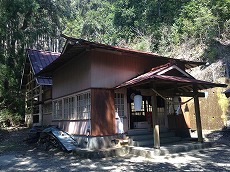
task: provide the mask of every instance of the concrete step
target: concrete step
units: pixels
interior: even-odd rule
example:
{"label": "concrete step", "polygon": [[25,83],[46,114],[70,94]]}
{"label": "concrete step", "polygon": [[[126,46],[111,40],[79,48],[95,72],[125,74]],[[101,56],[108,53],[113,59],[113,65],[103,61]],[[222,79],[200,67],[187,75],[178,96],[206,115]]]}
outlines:
{"label": "concrete step", "polygon": [[151,133],[149,134],[141,135],[137,135],[129,136],[129,138],[135,141],[144,140],[148,140],[153,139],[153,134]]}
{"label": "concrete step", "polygon": [[166,138],[161,138],[160,142],[161,140],[161,145],[165,145],[165,144],[178,142],[182,140],[182,138],[180,137],[170,137]]}
{"label": "concrete step", "polygon": [[166,138],[171,137],[175,137],[176,133],[173,131],[167,131],[169,132],[160,133],[160,138]]}
{"label": "concrete step", "polygon": [[[134,146],[149,147],[153,147],[154,143],[153,137],[152,139],[146,140],[130,141],[130,145]],[[167,138],[160,138],[160,144],[163,145],[170,143],[178,142],[182,140],[181,139],[180,137],[169,137]]]}
{"label": "concrete step", "polygon": [[[149,129],[132,129],[134,130],[129,130],[127,135],[129,138],[129,145],[134,146],[149,147],[147,146],[152,147],[154,143],[153,132],[148,130]],[[164,128],[160,128],[160,144],[163,145],[170,143],[181,141],[181,137],[176,137],[175,135],[175,131],[169,131],[168,129]]]}
{"label": "concrete step", "polygon": [[[137,140],[135,141],[142,140],[146,140],[153,139],[153,133],[148,133],[150,134],[137,135],[133,135],[129,136],[129,138],[135,140],[133,141]],[[169,137],[174,137],[175,136],[175,132],[163,132],[165,133],[160,133],[160,138]]]}
{"label": "concrete step", "polygon": [[196,142],[178,142],[178,143],[165,146],[161,146],[161,148],[159,149],[150,148],[138,147],[129,146],[112,148],[102,149],[93,150],[87,149],[82,149],[78,148],[73,151],[73,155],[75,155],[79,157],[90,159],[95,159],[113,157],[117,156],[119,157],[123,157],[128,154],[132,155],[141,156],[147,158],[159,158],[158,156],[168,155],[176,153],[189,152],[187,151],[206,149],[212,147],[214,144],[214,142],[206,142],[202,143]]}
{"label": "concrete step", "polygon": [[[128,136],[137,135],[146,135],[152,133],[153,132],[152,128],[151,130],[147,129],[130,129],[132,130],[128,130],[127,133]],[[166,132],[167,134],[168,130],[167,128],[160,128],[160,133],[165,133]]]}
{"label": "concrete step", "polygon": [[156,156],[160,156],[165,155],[182,152],[187,152],[192,150],[196,150],[208,148],[212,147],[215,144],[211,142],[200,143],[198,142],[189,142],[187,143],[179,142],[174,145],[161,146],[161,148],[159,149],[153,149],[140,147],[136,147],[130,146],[129,149],[129,153],[138,156],[142,156],[148,158],[156,158]]}
{"label": "concrete step", "polygon": [[152,134],[150,133],[152,132],[147,129],[131,129],[133,130],[128,130],[127,133],[128,136],[141,135],[145,135]]}
{"label": "concrete step", "polygon": [[160,133],[169,132],[168,128],[160,128]]}

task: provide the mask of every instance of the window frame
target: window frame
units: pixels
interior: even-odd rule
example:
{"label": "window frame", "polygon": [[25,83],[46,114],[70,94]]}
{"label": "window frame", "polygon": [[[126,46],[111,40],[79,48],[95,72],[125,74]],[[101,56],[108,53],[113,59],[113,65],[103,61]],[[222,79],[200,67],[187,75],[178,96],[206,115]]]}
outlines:
{"label": "window frame", "polygon": [[78,94],[77,93],[75,97],[76,99],[75,103],[76,111],[76,116],[77,120],[87,120],[91,119],[91,92],[89,91],[90,92],[85,92]]}
{"label": "window frame", "polygon": [[115,92],[114,95],[114,101],[115,111],[118,115],[120,118],[124,118],[126,116],[125,113],[126,113],[125,108],[125,94],[121,92]]}
{"label": "window frame", "polygon": [[[52,115],[52,119],[55,120],[60,120],[64,117],[62,117],[63,111],[63,104],[62,99],[57,99],[53,101],[53,110],[51,111],[53,111]],[[58,112],[61,112],[61,115],[58,115]],[[58,104],[58,106],[55,105]],[[61,105],[62,106],[59,105],[60,103]]]}
{"label": "window frame", "polygon": [[[86,90],[88,91],[79,92],[71,95],[56,99],[52,101],[52,120],[90,120],[91,116],[91,90]],[[57,114],[57,108],[54,103],[58,103],[62,102],[60,107],[58,107],[62,109],[58,111],[59,112],[61,111],[61,115],[59,115]],[[83,98],[82,100],[83,101],[79,103],[82,105],[81,106],[78,112],[78,98],[79,96]],[[82,110],[84,106],[87,106],[87,111],[85,112]],[[83,102],[83,104],[81,104],[81,103]],[[86,115],[87,113],[87,117]]]}

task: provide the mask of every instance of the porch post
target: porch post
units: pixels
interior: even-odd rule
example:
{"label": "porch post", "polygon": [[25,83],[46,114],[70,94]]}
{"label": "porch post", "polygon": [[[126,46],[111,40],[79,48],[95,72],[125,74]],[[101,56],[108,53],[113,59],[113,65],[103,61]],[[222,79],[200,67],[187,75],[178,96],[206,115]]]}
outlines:
{"label": "porch post", "polygon": [[193,90],[195,94],[194,97],[195,113],[196,119],[196,123],[198,138],[198,142],[203,142],[202,129],[201,120],[200,113],[199,98],[197,94],[198,92],[198,90],[196,85],[193,85]]}
{"label": "porch post", "polygon": [[[43,122],[43,113],[42,104],[40,103],[39,106],[39,122],[41,125],[42,127],[44,123]],[[40,84],[39,89],[39,102],[41,102],[42,102],[42,87]]]}
{"label": "porch post", "polygon": [[160,147],[160,138],[159,127],[159,123],[157,111],[157,104],[156,93],[152,93],[154,94],[151,96],[152,112],[153,129],[154,147],[154,148],[159,149]]}

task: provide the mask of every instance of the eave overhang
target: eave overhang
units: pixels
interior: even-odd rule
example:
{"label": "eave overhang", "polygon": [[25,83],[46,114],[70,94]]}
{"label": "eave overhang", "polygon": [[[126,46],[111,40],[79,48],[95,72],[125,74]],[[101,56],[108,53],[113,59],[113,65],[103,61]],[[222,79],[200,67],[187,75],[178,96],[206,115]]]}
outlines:
{"label": "eave overhang", "polygon": [[[198,90],[202,90],[217,87],[227,87],[227,85],[225,84],[214,83],[195,79],[195,78],[188,74],[187,72],[180,70],[173,64],[168,63],[157,68],[155,68],[148,72],[138,76],[123,83],[117,86],[115,89],[124,88],[135,87],[141,89],[152,88],[153,83],[154,84],[157,90],[163,92],[172,92],[185,93],[185,92],[189,93],[193,92],[194,87],[195,85]],[[177,76],[173,74],[172,70],[178,70],[179,74],[179,76],[177,73]],[[166,69],[171,69],[169,70]]]}

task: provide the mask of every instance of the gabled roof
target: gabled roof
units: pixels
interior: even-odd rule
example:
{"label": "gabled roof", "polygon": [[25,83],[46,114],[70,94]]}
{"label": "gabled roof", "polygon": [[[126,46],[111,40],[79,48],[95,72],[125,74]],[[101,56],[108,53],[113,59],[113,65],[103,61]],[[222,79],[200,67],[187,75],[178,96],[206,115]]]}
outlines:
{"label": "gabled roof", "polygon": [[[38,73],[51,63],[57,59],[60,55],[60,53],[51,52],[36,50],[31,49],[27,49],[26,52],[27,56],[26,63],[24,69],[23,77],[22,79],[21,86],[25,85],[27,81],[24,75],[28,73],[31,66],[32,70],[32,71],[35,76]],[[42,85],[52,85],[52,80],[49,76],[49,78],[45,77],[35,77],[36,79],[37,84]]]}
{"label": "gabled roof", "polygon": [[193,85],[196,84],[199,91],[200,90],[216,87],[225,87],[228,85],[214,83],[198,80],[193,77],[185,71],[179,68],[175,63],[169,62],[169,63],[157,67],[148,72],[138,76],[123,83],[117,86],[116,88],[128,87],[144,85],[149,84],[153,82],[157,85],[158,89],[163,91],[175,89],[174,85],[176,85],[179,92],[180,91],[185,92],[189,92],[193,91]]}
{"label": "gabled roof", "polygon": [[28,57],[30,61],[34,74],[36,74],[42,70],[51,63],[55,60],[60,56],[60,53],[52,52],[43,51],[37,50],[28,49],[27,52]]}
{"label": "gabled roof", "polygon": [[[89,50],[95,49],[98,50],[103,50],[111,52],[117,52],[125,54],[134,55],[142,57],[146,57],[159,58],[159,60],[161,60],[166,63],[172,58],[165,57],[154,53],[146,52],[139,51],[126,48],[122,48],[115,46],[107,45],[99,43],[92,42],[81,39],[78,39],[62,35],[65,39],[66,37],[66,42],[61,55],[60,58],[59,58],[49,65],[44,69],[40,72],[39,71],[38,75],[47,76],[52,76],[52,72],[54,71],[73,58],[77,58]],[[188,69],[201,65],[206,64],[203,62],[198,62],[188,61],[179,59],[175,59],[173,60],[179,61],[184,64],[186,69]]]}

